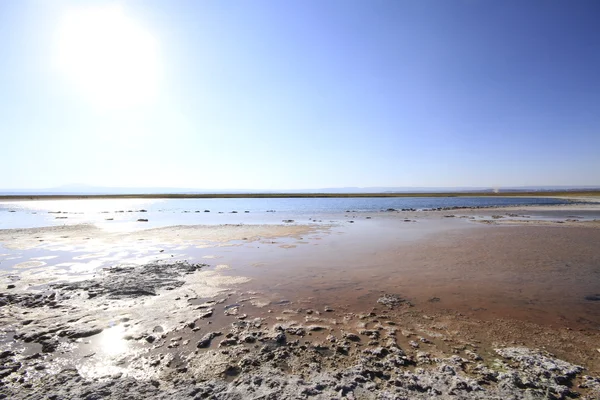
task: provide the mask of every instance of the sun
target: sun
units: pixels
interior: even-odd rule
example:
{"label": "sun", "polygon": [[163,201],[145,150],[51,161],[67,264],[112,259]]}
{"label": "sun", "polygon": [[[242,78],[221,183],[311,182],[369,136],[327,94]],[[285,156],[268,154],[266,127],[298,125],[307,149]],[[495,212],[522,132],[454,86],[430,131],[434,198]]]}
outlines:
{"label": "sun", "polygon": [[159,64],[157,44],[153,36],[125,14],[120,6],[106,6],[75,9],[67,12],[61,22],[57,34],[57,66],[83,96],[100,107],[107,108],[126,108],[139,105],[152,100],[156,96],[159,74]]}

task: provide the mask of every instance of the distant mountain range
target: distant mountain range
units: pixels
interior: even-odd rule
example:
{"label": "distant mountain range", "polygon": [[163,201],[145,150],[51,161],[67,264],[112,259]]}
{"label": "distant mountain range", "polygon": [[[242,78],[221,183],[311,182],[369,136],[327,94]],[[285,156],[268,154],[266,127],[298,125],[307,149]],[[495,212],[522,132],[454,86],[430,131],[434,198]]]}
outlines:
{"label": "distant mountain range", "polygon": [[432,193],[455,192],[504,192],[549,191],[600,190],[600,185],[596,186],[528,186],[492,188],[488,187],[345,187],[331,188],[276,190],[236,189],[205,189],[154,187],[102,187],[76,184],[44,189],[0,189],[0,195],[91,195],[120,194],[210,194],[217,193],[221,194],[240,193],[245,194],[268,193]]}

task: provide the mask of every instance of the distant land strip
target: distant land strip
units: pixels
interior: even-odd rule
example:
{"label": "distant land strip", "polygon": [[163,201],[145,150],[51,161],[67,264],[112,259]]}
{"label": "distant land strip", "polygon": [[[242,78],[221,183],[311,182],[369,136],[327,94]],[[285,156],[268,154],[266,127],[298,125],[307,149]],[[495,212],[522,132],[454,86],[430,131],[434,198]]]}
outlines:
{"label": "distant land strip", "polygon": [[150,194],[69,194],[59,195],[55,194],[47,195],[40,194],[26,195],[0,195],[0,200],[50,200],[73,199],[192,199],[215,198],[358,198],[409,197],[571,197],[569,198],[600,196],[600,190],[592,190],[590,191],[534,191],[512,192],[464,192],[412,193],[216,193],[188,194],[184,193]]}

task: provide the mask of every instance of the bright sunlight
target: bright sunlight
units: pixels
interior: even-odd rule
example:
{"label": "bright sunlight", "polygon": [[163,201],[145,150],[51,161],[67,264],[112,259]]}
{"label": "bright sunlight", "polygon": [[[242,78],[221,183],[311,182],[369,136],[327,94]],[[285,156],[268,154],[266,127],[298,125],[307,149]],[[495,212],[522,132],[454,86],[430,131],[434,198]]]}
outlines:
{"label": "bright sunlight", "polygon": [[156,96],[158,82],[159,66],[156,42],[152,35],[125,14],[122,8],[117,6],[105,6],[78,9],[67,12],[61,22],[57,37],[57,58],[58,66],[79,92],[98,107],[107,108],[127,108],[148,102]]}

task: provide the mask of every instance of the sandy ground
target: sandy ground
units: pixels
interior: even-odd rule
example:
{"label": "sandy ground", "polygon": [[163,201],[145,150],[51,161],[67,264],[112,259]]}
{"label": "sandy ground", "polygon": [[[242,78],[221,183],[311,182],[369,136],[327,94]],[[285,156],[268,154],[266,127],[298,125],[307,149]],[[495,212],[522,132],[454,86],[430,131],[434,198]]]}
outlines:
{"label": "sandy ground", "polygon": [[[182,226],[123,233],[103,231],[92,226],[78,226],[0,231],[1,276],[0,357],[3,361],[1,397],[45,398],[48,390],[63,398],[86,395],[77,379],[88,380],[100,397],[123,397],[122,385],[139,386],[140,398],[160,397],[267,398],[565,398],[576,394],[600,399],[600,292],[600,208],[590,204],[549,207],[464,210],[428,212],[346,213],[330,225]],[[127,264],[130,268],[100,269]],[[97,386],[106,381],[113,389]]]}

